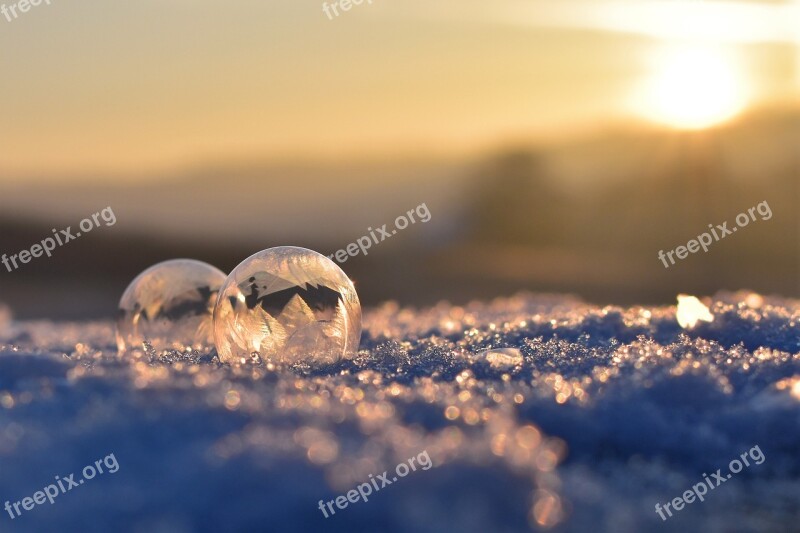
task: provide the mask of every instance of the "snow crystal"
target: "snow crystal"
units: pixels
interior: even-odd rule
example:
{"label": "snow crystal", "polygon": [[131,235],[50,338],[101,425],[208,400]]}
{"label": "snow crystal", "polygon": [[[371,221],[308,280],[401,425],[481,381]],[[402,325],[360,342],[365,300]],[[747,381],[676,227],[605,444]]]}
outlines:
{"label": "snow crystal", "polygon": [[679,325],[683,328],[693,328],[699,321],[712,322],[714,318],[707,307],[698,299],[694,296],[682,295],[678,295],[678,303],[676,315]]}
{"label": "snow crystal", "polygon": [[[800,337],[798,301],[743,293],[720,293],[707,301],[715,319],[685,330],[677,322],[675,307],[598,307],[567,297],[525,294],[462,306],[444,304],[417,310],[388,303],[365,313],[361,346],[356,356],[322,367],[297,366],[283,371],[258,358],[241,365],[222,364],[215,354],[187,350],[153,351],[139,359],[117,358],[112,321],[70,324],[0,321],[0,501],[17,501],[113,452],[121,467],[116,474],[100,476],[46,505],[39,505],[12,521],[6,513],[2,530],[159,531],[520,531],[545,527],[568,531],[741,531],[792,530],[800,517]],[[667,502],[757,444],[767,458],[662,523],[654,504]],[[426,450],[435,466],[402,479],[362,502],[325,519],[317,507]]]}

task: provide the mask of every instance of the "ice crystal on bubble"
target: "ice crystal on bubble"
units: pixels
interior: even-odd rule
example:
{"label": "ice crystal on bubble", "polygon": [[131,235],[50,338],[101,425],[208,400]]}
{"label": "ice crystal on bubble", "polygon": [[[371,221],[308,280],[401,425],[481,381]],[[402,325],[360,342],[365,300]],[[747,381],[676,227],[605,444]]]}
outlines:
{"label": "ice crystal on bubble", "polygon": [[357,351],[361,335],[361,308],[354,286],[341,269],[327,257],[307,249],[295,247],[277,247],[258,252],[238,265],[226,280],[214,312],[214,327],[217,350],[222,362],[232,362],[250,358],[255,352],[270,363],[324,365],[334,363],[344,358],[353,358]]}
{"label": "ice crystal on bubble", "polygon": [[146,352],[159,352],[166,349],[205,348],[213,346],[212,315],[218,292],[226,277],[224,273],[211,265],[198,261],[186,259],[178,259],[159,263],[145,270],[134,279],[124,292],[119,304],[116,335],[118,351],[121,354],[135,350]]}

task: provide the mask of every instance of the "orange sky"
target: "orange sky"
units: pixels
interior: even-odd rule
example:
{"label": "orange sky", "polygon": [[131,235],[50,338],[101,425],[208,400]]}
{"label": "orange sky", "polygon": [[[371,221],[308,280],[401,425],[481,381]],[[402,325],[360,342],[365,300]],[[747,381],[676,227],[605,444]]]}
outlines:
{"label": "orange sky", "polygon": [[42,5],[10,22],[0,17],[0,177],[32,173],[54,176],[92,172],[140,173],[222,159],[315,156],[342,158],[422,153],[437,154],[467,153],[517,138],[549,138],[645,114],[633,95],[644,79],[658,79],[659,51],[674,44],[723,47],[742,83],[737,83],[744,106],[796,100],[800,93],[799,2],[656,1],[470,0],[373,0],[328,21],[318,1],[194,0],[88,0]]}

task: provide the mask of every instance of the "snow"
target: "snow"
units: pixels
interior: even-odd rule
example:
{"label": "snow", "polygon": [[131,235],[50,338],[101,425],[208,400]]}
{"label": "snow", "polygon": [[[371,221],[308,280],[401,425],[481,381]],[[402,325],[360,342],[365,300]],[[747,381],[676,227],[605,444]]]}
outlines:
{"label": "snow", "polygon": [[[121,466],[13,519],[0,508],[1,531],[481,531],[523,531],[547,526],[556,531],[796,531],[800,512],[800,302],[742,292],[718,294],[703,300],[715,319],[684,330],[676,321],[676,307],[598,307],[566,296],[522,294],[485,303],[412,309],[388,303],[366,312],[358,357],[324,368],[275,369],[258,359],[244,366],[221,365],[213,352],[167,352],[149,360],[118,359],[111,321],[86,323],[14,322],[5,311],[0,312],[0,503],[20,501],[53,482],[113,453]],[[766,457],[663,522],[653,508],[665,504],[757,444]],[[418,470],[326,519],[318,506],[425,451],[433,459],[433,469]]]}

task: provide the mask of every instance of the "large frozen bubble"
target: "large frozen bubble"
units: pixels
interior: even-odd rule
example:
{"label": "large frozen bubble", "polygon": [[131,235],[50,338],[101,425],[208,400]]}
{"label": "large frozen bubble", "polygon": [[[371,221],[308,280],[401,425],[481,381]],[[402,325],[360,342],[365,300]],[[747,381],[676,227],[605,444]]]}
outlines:
{"label": "large frozen bubble", "polygon": [[245,260],[232,271],[222,287],[214,313],[214,331],[218,355],[223,362],[237,362],[257,354],[265,361],[280,365],[308,364],[314,366],[332,364],[344,358],[352,358],[357,352],[361,334],[361,307],[353,284],[343,271],[329,258],[308,249],[287,246],[272,248],[259,252]]}

